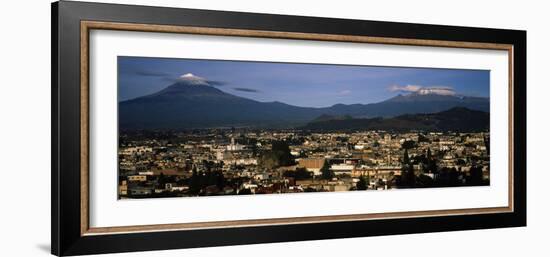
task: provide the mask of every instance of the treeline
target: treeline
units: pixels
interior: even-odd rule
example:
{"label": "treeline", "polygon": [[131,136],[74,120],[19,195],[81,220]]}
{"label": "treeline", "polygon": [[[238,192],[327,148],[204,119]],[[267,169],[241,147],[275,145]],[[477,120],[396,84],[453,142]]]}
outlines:
{"label": "treeline", "polygon": [[[489,185],[489,180],[484,180],[482,167],[478,165],[472,165],[468,173],[458,170],[454,167],[451,168],[447,167],[438,168],[437,161],[431,154],[430,148],[428,150],[426,155],[415,156],[415,158],[421,168],[419,172],[415,172],[413,164],[408,154],[408,150],[405,148],[402,164],[401,175],[396,175],[394,178],[395,187],[400,188],[415,188],[438,187],[469,186],[476,186]],[[433,177],[426,175],[426,173],[433,174]]]}
{"label": "treeline", "polygon": [[189,179],[189,190],[187,194],[198,195],[207,187],[212,186],[216,186],[219,190],[223,190],[227,182],[222,172],[218,170],[216,171],[197,172],[195,167],[192,172],[192,176]]}

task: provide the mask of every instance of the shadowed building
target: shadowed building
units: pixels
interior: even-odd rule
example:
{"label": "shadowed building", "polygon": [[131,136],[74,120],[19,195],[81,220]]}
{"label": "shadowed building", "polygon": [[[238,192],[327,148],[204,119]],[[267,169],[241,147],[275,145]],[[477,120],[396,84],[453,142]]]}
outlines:
{"label": "shadowed building", "polygon": [[325,160],[325,158],[303,158],[305,159],[300,159],[299,162],[298,167],[303,168],[304,168],[308,171],[313,173],[316,176],[321,175],[321,168],[323,167]]}

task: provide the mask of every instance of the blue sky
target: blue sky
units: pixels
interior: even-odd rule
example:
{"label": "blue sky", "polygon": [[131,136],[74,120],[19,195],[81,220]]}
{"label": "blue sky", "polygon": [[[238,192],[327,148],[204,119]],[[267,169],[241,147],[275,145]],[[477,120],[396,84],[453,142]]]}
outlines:
{"label": "blue sky", "polygon": [[190,73],[206,80],[216,87],[228,93],[264,102],[278,101],[298,106],[317,107],[325,107],[340,103],[347,104],[380,102],[399,94],[404,94],[425,88],[436,88],[460,95],[489,97],[489,70],[469,70],[393,67],[309,64],[230,61],[216,60],[178,59],[143,57],[118,57],[118,100],[122,101],[157,92],[174,83],[181,75]]}

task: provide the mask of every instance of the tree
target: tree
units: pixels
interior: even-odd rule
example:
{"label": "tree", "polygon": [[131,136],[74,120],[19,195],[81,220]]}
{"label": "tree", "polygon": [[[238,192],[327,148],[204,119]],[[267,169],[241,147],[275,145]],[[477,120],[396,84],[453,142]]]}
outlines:
{"label": "tree", "polygon": [[484,144],[486,148],[487,155],[490,155],[490,141],[489,136],[484,136]]}
{"label": "tree", "polygon": [[206,172],[206,184],[204,186],[216,185],[217,183],[217,177],[215,172],[209,171],[210,172]]}
{"label": "tree", "polygon": [[257,139],[253,138],[248,138],[247,146],[248,145],[249,145],[251,150],[252,150],[253,157],[254,156],[256,156],[258,151],[258,147],[257,143],[258,143]]}
{"label": "tree", "polygon": [[261,166],[267,169],[273,169],[277,167],[278,165],[278,161],[275,155],[270,151],[266,152],[264,152],[261,156],[259,162]]}
{"label": "tree", "polygon": [[410,163],[410,158],[408,154],[408,150],[405,148],[403,159],[403,164],[409,165]]}
{"label": "tree", "polygon": [[398,184],[402,187],[410,188],[415,187],[416,183],[416,177],[414,171],[413,165],[411,164],[407,149],[405,149],[404,154],[402,166],[400,179]]}
{"label": "tree", "polygon": [[260,158],[260,163],[264,168],[271,169],[281,166],[289,166],[295,164],[293,156],[290,153],[290,149],[288,144],[284,141],[272,141],[272,149],[269,151],[263,152]]}
{"label": "tree", "polygon": [[416,145],[415,141],[409,140],[407,140],[403,142],[402,147],[403,149],[408,150],[406,149],[411,149],[416,147]]}
{"label": "tree", "polygon": [[192,176],[191,176],[189,185],[190,189],[189,188],[190,193],[194,194],[198,194],[199,193],[201,189],[200,180],[201,180],[200,176],[197,171],[197,167],[193,167],[192,172]]}
{"label": "tree", "polygon": [[214,165],[214,163],[210,161],[204,160],[203,159],[202,163],[207,172],[210,172],[212,169]]}
{"label": "tree", "polygon": [[423,174],[421,174],[417,179],[417,181],[416,182],[418,187],[432,187],[434,183],[433,179],[430,177]]}
{"label": "tree", "polygon": [[452,168],[444,167],[439,171],[439,175],[437,180],[435,181],[438,186],[458,186],[462,183],[460,179],[460,173],[454,167]]}
{"label": "tree", "polygon": [[289,145],[285,142],[287,141],[273,141],[272,144],[272,151],[276,157],[279,166],[289,166],[294,164],[294,160],[292,154],[291,156]]}
{"label": "tree", "polygon": [[437,173],[437,166],[436,161],[433,157],[430,148],[428,148],[427,155],[427,165],[426,170],[431,173]]}
{"label": "tree", "polygon": [[357,190],[367,190],[368,188],[369,180],[370,180],[368,176],[363,176],[365,175],[361,176],[360,175],[359,181],[358,181],[356,186]]}
{"label": "tree", "polygon": [[161,172],[158,177],[157,186],[159,188],[164,188],[166,183],[166,179],[165,175]]}
{"label": "tree", "polygon": [[460,179],[460,175],[456,168],[454,168],[454,167],[450,169],[449,174],[449,182],[450,186],[457,186],[463,183],[462,182]]}
{"label": "tree", "polygon": [[304,192],[317,192],[317,190],[313,188],[309,187],[308,187],[304,189]]}
{"label": "tree", "polygon": [[250,189],[243,189],[239,191],[238,195],[251,195],[252,193]]}
{"label": "tree", "polygon": [[222,172],[220,171],[216,171],[215,174],[216,179],[216,183],[217,187],[222,191],[225,186],[226,182],[226,180]]}
{"label": "tree", "polygon": [[404,165],[404,168],[401,175],[402,182],[402,186],[409,188],[412,188],[416,186],[416,177],[414,171],[413,166],[409,164],[410,165]]}
{"label": "tree", "polygon": [[292,177],[296,179],[307,179],[312,178],[312,173],[308,171],[304,168],[298,168],[294,171],[289,170],[284,172],[283,176],[286,177]]}
{"label": "tree", "polygon": [[468,181],[470,185],[475,185],[473,186],[482,185],[483,183],[483,172],[481,167],[479,166],[472,166],[470,169],[470,175]]}
{"label": "tree", "polygon": [[334,172],[330,170],[330,166],[329,165],[328,160],[325,159],[325,160],[321,169],[321,175],[323,179],[331,180],[334,176]]}

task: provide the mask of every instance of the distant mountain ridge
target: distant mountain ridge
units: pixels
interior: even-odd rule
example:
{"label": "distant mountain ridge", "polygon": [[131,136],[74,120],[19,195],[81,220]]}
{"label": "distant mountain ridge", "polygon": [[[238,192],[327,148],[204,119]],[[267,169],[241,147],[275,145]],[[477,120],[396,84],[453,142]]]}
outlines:
{"label": "distant mountain ridge", "polygon": [[418,130],[429,131],[448,131],[475,132],[488,131],[490,122],[489,113],[481,111],[472,110],[462,107],[455,107],[442,112],[425,114],[406,114],[390,118],[350,119],[315,120],[300,128],[312,131],[343,131],[366,130],[377,130],[400,131]]}
{"label": "distant mountain ridge", "polygon": [[180,129],[226,127],[258,127],[283,128],[300,127],[323,115],[358,118],[391,117],[405,114],[424,113],[434,113],[450,109],[454,107],[464,107],[472,110],[489,111],[489,98],[428,94],[418,94],[400,95],[378,103],[364,104],[338,104],[325,108],[300,107],[278,102],[261,102],[227,93],[217,88],[204,83],[184,78],[158,92],[133,99],[119,102],[119,128],[124,129]]}

